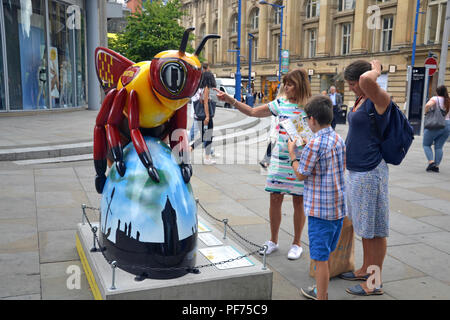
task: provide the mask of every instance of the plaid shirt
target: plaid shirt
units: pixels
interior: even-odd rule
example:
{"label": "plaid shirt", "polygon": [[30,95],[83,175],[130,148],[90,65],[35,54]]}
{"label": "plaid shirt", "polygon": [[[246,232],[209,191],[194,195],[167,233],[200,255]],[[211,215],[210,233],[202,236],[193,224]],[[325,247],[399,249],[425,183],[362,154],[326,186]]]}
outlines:
{"label": "plaid shirt", "polygon": [[345,188],[344,173],[346,165],[345,161],[345,144],[341,137],[330,127],[328,127],[317,132],[303,150],[299,162],[298,172],[307,177],[304,182],[304,203],[305,215],[327,220],[335,220],[340,219],[346,216],[346,207],[344,198]]}

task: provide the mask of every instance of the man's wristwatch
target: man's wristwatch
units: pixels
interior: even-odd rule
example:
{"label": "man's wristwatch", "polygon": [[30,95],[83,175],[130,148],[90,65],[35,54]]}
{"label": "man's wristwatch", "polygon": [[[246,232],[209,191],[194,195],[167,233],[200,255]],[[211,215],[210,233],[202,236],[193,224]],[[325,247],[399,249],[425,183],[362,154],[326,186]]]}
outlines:
{"label": "man's wristwatch", "polygon": [[297,161],[298,163],[298,159],[294,159],[290,161],[290,164],[292,168],[293,163]]}

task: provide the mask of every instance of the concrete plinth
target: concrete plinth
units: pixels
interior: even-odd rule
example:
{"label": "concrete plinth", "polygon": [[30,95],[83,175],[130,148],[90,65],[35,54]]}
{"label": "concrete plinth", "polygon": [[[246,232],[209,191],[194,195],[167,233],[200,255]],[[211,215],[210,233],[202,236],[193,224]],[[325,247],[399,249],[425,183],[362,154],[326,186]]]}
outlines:
{"label": "concrete plinth", "polygon": [[[272,273],[269,269],[263,270],[263,264],[252,256],[244,258],[249,260],[253,265],[228,269],[220,269],[216,266],[202,267],[199,274],[190,273],[178,278],[166,280],[146,279],[142,281],[136,281],[134,275],[117,268],[115,272],[115,289],[111,289],[112,281],[112,269],[103,256],[101,252],[90,252],[93,245],[93,235],[88,224],[78,224],[76,239],[76,246],[88,280],[95,298],[99,300],[127,299],[174,300],[222,300],[267,300],[272,298]],[[241,254],[245,255],[249,252],[230,238],[223,239],[223,232],[218,230],[203,220],[198,219],[211,230],[209,233],[224,243],[220,246],[231,246]],[[197,251],[196,266],[207,265],[211,263],[203,254]],[[209,248],[215,248],[212,246],[208,247],[198,238],[198,249]],[[98,226],[98,223],[93,223],[92,226]]]}

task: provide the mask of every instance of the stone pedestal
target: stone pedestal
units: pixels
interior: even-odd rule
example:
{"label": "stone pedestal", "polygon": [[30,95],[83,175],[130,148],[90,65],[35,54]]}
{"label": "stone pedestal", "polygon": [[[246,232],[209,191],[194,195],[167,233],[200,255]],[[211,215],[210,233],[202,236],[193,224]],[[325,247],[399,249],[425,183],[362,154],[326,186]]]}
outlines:
{"label": "stone pedestal", "polygon": [[[76,238],[76,246],[95,299],[102,300],[124,299],[179,300],[222,300],[267,300],[272,298],[272,273],[269,269],[263,270],[263,266],[259,259],[253,256],[244,258],[253,264],[249,266],[226,269],[220,269],[216,266],[200,268],[198,274],[189,273],[179,278],[166,280],[148,279],[141,281],[135,281],[136,276],[118,268],[115,269],[114,290],[112,286],[112,269],[101,252],[91,252],[93,245],[93,235],[88,224],[78,224]],[[229,246],[243,255],[247,254],[249,250],[243,248],[229,237],[223,240],[223,231],[218,230],[205,220],[198,219],[211,230],[207,233],[224,243],[216,247]],[[197,250],[196,257],[196,266],[207,265],[211,263],[201,252]],[[215,247],[206,245],[202,240],[198,239],[198,250]],[[93,226],[98,226],[98,223],[93,223]]]}

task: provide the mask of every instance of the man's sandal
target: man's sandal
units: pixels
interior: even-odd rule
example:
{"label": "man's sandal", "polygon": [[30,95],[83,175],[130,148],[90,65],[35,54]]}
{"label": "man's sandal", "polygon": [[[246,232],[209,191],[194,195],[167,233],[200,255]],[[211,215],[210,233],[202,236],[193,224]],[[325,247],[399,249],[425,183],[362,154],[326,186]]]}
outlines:
{"label": "man's sandal", "polygon": [[346,272],[339,275],[339,278],[346,280],[353,281],[367,281],[370,275],[369,274],[362,276],[356,276],[354,272]]}
{"label": "man's sandal", "polygon": [[381,295],[385,294],[384,293],[384,292],[381,288],[377,289],[373,289],[373,291],[369,292],[367,292],[363,289],[361,285],[357,285],[346,289],[346,292],[354,295],[361,296]]}

